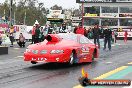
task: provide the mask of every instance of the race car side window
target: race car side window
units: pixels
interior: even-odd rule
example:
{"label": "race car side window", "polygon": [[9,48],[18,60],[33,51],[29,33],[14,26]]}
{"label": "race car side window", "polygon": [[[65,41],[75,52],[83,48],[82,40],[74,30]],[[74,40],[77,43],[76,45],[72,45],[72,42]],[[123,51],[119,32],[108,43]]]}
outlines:
{"label": "race car side window", "polygon": [[87,38],[83,36],[81,36],[80,39],[80,43],[83,44],[91,44],[92,42]]}

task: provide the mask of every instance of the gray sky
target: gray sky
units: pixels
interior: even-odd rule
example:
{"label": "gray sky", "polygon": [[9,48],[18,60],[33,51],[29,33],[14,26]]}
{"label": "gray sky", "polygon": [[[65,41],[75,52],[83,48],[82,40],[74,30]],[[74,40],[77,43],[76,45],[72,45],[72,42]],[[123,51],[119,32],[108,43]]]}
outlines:
{"label": "gray sky", "polygon": [[[56,4],[63,7],[64,8],[79,8],[79,6],[76,2],[76,0],[38,0],[39,2],[43,2],[45,7],[48,8],[49,8],[54,5]],[[0,0],[1,3],[5,1],[6,0]],[[17,1],[18,0],[16,0],[16,1]]]}

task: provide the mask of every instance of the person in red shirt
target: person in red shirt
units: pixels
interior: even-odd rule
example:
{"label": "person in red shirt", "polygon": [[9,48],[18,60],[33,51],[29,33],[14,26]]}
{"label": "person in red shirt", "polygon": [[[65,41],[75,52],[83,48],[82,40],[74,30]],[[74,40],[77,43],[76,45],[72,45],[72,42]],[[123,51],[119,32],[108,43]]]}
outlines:
{"label": "person in red shirt", "polygon": [[82,29],[82,26],[79,26],[76,31],[76,34],[80,34],[84,35],[85,31],[83,27]]}
{"label": "person in red shirt", "polygon": [[125,31],[124,36],[124,41],[126,44],[127,41],[127,37],[128,33],[129,32]]}
{"label": "person in red shirt", "polygon": [[33,26],[32,31],[32,43],[30,44],[34,44],[35,36],[35,30],[36,28],[37,27]]}

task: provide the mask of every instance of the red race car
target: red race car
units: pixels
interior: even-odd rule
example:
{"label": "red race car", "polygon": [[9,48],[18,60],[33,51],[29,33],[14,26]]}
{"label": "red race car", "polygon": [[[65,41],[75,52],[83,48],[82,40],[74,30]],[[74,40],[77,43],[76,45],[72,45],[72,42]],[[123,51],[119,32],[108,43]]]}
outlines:
{"label": "red race car", "polygon": [[99,54],[98,46],[93,43],[87,38],[80,34],[68,33],[61,33],[59,34],[51,34],[46,37],[45,41],[44,41],[40,43],[29,45],[24,53],[24,61],[29,61],[33,64],[35,64],[39,62],[51,62],[64,63],[68,62],[69,64],[78,63],[87,62],[91,62],[95,59],[93,58],[98,58]]}

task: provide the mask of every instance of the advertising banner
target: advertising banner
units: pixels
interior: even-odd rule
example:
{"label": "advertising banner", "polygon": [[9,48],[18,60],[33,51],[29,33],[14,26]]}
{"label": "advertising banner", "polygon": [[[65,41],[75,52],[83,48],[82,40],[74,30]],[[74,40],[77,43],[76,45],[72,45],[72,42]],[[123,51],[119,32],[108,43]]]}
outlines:
{"label": "advertising banner", "polygon": [[76,0],[76,3],[129,3],[127,2],[132,3],[132,0]]}
{"label": "advertising banner", "polygon": [[129,17],[127,18],[132,18],[132,13],[121,13],[120,12],[119,17],[124,18]]}
{"label": "advertising banner", "polygon": [[95,14],[85,13],[85,16],[83,17],[98,17],[98,14]]}
{"label": "advertising banner", "polygon": [[62,10],[50,10],[50,12],[47,16],[47,18],[57,18],[64,19],[64,14],[62,14]]}
{"label": "advertising banner", "polygon": [[118,17],[118,13],[101,13],[101,17],[109,17],[113,18],[116,17],[114,18]]}
{"label": "advertising banner", "polygon": [[16,31],[15,35],[15,39],[19,39],[19,34],[22,33],[26,39],[32,39],[32,35],[28,33],[27,28],[27,26],[25,25],[14,25],[14,27]]}
{"label": "advertising banner", "polygon": [[[117,32],[118,34],[117,38],[118,37],[124,37],[124,33],[126,32]],[[132,37],[132,32],[128,32],[128,37]]]}

